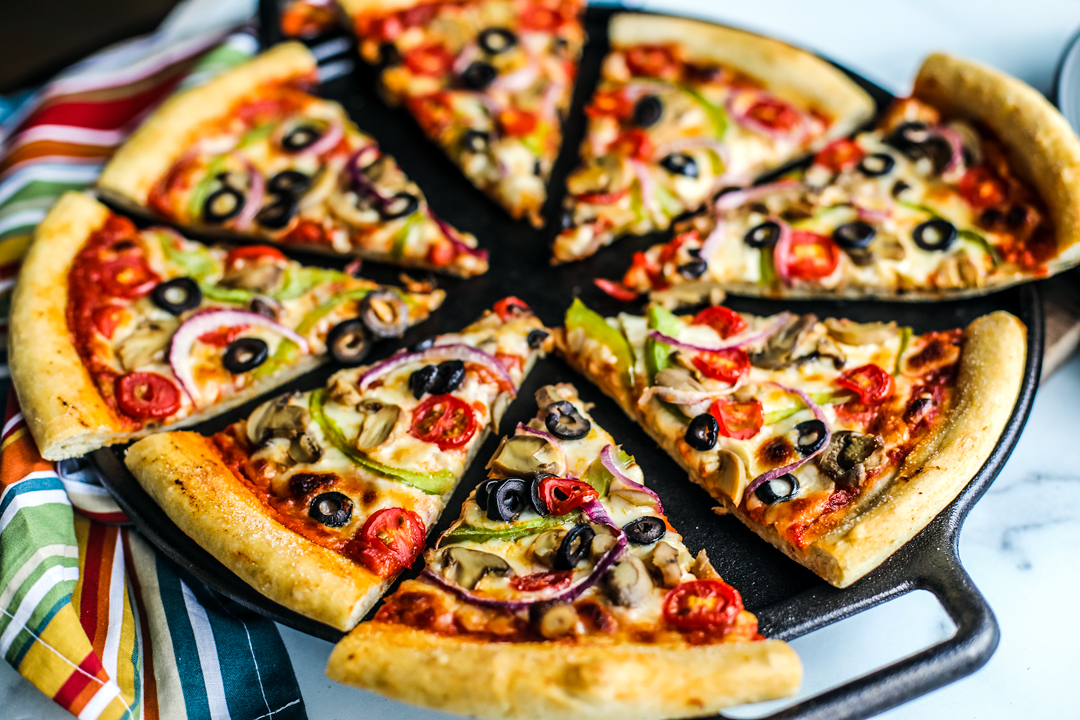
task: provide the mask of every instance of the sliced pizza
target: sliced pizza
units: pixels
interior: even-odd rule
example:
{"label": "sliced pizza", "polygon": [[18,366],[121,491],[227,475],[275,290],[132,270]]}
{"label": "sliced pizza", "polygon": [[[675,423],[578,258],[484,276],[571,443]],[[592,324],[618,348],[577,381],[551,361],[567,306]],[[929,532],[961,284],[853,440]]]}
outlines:
{"label": "sliced pizza", "polygon": [[87,195],[73,192],[64,195],[40,224],[21,270],[13,299],[9,361],[13,382],[29,427],[43,457],[54,460],[77,456],[104,446],[124,442],[161,429],[199,423],[275,388],[331,359],[357,366],[378,339],[397,336],[441,305],[446,293],[417,282],[406,288],[389,287],[333,269],[301,265],[270,246],[204,246],[165,228],[140,229]]}
{"label": "sliced pizza", "polygon": [[305,92],[316,80],[316,59],[302,44],[291,42],[280,45],[198,87],[177,94],[155,111],[114,155],[97,184],[106,197],[147,210],[161,218],[183,226],[263,240],[328,254],[349,255],[467,277],[487,271],[486,253],[477,249],[475,237],[457,231],[435,216],[421,191],[374,141],[351,122],[340,105]]}
{"label": "sliced pizza", "polygon": [[1016,317],[1000,311],[976,319],[966,328],[916,334],[894,322],[859,323],[785,312],[771,317],[754,317],[719,306],[708,307],[695,316],[677,316],[655,304],[645,317],[626,315],[605,319],[576,300],[556,336],[557,349],[571,364],[610,396],[722,505],[762,537],[839,588],[847,586],[877,566],[924,527],[959,494],[990,455],[1013,410],[1025,367],[1026,329]]}
{"label": "sliced pizza", "polygon": [[874,101],[841,71],[814,55],[769,38],[690,19],[642,14],[619,14],[612,18],[609,31],[611,49],[604,62],[601,81],[586,111],[590,120],[581,151],[581,165],[569,176],[563,227],[554,244],[554,262],[564,262],[588,257],[620,235],[666,230],[675,218],[705,206],[725,187],[747,184],[759,175],[823,146],[827,141],[847,135],[872,116]]}
{"label": "sliced pizza", "polygon": [[426,554],[426,568],[418,579],[404,582],[370,621],[356,628],[333,649],[327,669],[331,678],[426,707],[488,718],[652,718],[710,714],[728,705],[776,698],[795,692],[802,670],[796,654],[782,641],[762,639],[754,615],[744,609],[740,594],[718,576],[703,551],[695,560],[665,516],[659,497],[645,485],[641,467],[589,416],[573,385],[549,385],[536,392],[539,414],[503,440],[488,466],[491,476],[468,496],[459,518]]}
{"label": "sliced pizza", "polygon": [[647,292],[685,283],[714,283],[739,294],[782,296],[836,296],[911,299],[951,298],[982,294],[1074,266],[1080,257],[1080,142],[1061,115],[1034,89],[993,69],[944,55],[931,55],[922,66],[911,97],[896,101],[873,131],[833,142],[818,153],[810,167],[774,183],[721,195],[712,209],[675,227],[681,231],[672,241],[638,254],[623,281],[631,289]]}
{"label": "sliced pizza", "polygon": [[562,120],[568,108],[584,38],[581,18],[582,0],[341,0],[356,27],[362,58],[381,67],[381,86],[388,101],[407,107],[427,135],[439,145],[477,187],[506,208],[514,218],[527,217],[535,227],[543,224],[540,212],[547,196],[547,182],[562,142]]}
{"label": "sliced pizza", "polygon": [[258,591],[283,606],[341,630],[348,630],[371,608],[401,570],[411,565],[425,546],[425,538],[481,444],[494,427],[549,339],[539,320],[520,302],[504,301],[459,333],[437,336],[374,365],[339,371],[325,387],[306,393],[288,393],[263,404],[247,418],[210,437],[188,432],[161,433],[138,441],[128,452],[125,461],[139,482],[181,529]]}

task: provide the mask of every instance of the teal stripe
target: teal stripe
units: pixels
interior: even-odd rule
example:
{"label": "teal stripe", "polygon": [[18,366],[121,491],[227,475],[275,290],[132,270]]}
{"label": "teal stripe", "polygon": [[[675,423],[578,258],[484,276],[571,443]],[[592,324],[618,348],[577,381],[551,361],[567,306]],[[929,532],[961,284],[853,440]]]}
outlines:
{"label": "teal stripe", "polygon": [[157,575],[160,599],[165,612],[181,687],[189,718],[210,718],[210,711],[199,654],[183,597],[180,580],[173,565],[160,554],[155,553]]}

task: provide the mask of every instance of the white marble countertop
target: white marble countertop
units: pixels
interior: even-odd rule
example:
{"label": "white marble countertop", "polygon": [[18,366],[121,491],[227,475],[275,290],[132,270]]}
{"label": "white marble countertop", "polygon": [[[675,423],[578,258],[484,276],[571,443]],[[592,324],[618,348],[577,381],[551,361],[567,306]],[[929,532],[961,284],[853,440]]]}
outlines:
{"label": "white marble countertop", "polygon": [[[1080,358],[1074,358],[1039,390],[1027,427],[1005,469],[970,515],[960,537],[960,559],[994,611],[1001,628],[1001,645],[986,666],[971,676],[880,716],[892,720],[952,719],[1080,718],[1080,702],[1074,672],[1080,664],[1080,614],[1071,606],[1080,595],[1080,566],[1072,546],[1080,529],[1080,444],[1078,440],[1080,396]],[[642,3],[645,8],[708,17],[775,36],[823,53],[897,93],[905,93],[924,54],[941,49],[992,64],[1048,91],[1059,56],[1080,24],[1080,3],[1075,0],[828,0],[743,0],[671,0]],[[794,641],[806,672],[799,698],[810,696],[944,640],[954,632],[951,622],[932,594],[916,592]],[[456,717],[424,711],[328,681],[323,671],[332,645],[283,627],[282,631],[312,720],[357,720],[392,716],[398,720],[437,720]],[[0,662],[0,695],[4,718],[51,720],[71,717],[20,677],[10,665]],[[731,716],[755,718],[790,703],[786,702],[737,709]]]}

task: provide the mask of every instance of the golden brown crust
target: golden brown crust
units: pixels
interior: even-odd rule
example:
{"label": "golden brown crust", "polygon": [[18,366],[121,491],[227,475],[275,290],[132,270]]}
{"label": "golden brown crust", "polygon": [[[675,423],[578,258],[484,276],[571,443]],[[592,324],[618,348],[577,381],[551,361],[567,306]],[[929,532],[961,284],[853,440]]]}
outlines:
{"label": "golden brown crust", "polygon": [[228,114],[238,101],[267,83],[315,78],[316,62],[314,56],[299,42],[289,42],[278,45],[245,64],[223,74],[203,85],[173,96],[151,115],[115,154],[98,180],[98,187],[127,198],[142,206],[146,205],[149,193],[156,183],[191,146],[200,126]]}
{"label": "golden brown crust", "polygon": [[497,643],[442,636],[406,627],[373,622],[362,624],[337,645],[330,656],[327,672],[332,679],[425,707],[488,718],[536,718],[557,719],[618,718],[622,720],[708,715],[730,705],[792,695],[801,679],[801,665],[793,650],[780,640],[681,647],[619,644],[603,639],[573,643]]}
{"label": "golden brown crust", "polygon": [[1054,223],[1060,256],[1051,264],[1057,269],[1075,264],[1080,258],[1080,140],[1064,118],[1040,93],[1026,83],[999,71],[971,61],[937,53],[926,58],[915,80],[913,96],[941,110],[948,116],[977,121],[989,128],[1003,143],[1009,156],[1010,164],[1024,180],[1033,185],[1047,205]]}
{"label": "golden brown crust", "polygon": [[873,115],[875,108],[873,99],[841,71],[826,61],[806,51],[776,40],[736,29],[687,18],[650,14],[622,13],[613,17],[608,31],[612,46],[627,46],[668,42],[679,43],[694,57],[735,68],[763,82],[768,90],[788,100],[820,110],[835,121],[819,144],[830,139],[850,134]]}
{"label": "golden brown crust", "polygon": [[395,12],[416,6],[428,0],[339,0],[339,4],[349,17],[354,18],[361,15],[380,15]]}
{"label": "golden brown crust", "polygon": [[393,580],[383,580],[347,558],[310,541],[271,518],[257,498],[227,466],[209,439],[191,432],[173,432],[154,435],[137,442],[128,450],[125,462],[139,482],[180,529],[259,592],[283,606],[341,630],[349,630],[375,603]]}

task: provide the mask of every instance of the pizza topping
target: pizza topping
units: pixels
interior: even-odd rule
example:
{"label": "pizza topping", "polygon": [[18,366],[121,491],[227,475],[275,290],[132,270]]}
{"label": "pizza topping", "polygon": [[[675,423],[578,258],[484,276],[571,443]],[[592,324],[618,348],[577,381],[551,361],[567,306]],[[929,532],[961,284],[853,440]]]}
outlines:
{"label": "pizza topping", "polygon": [[622,530],[630,543],[641,545],[651,544],[663,538],[667,531],[664,522],[659,518],[652,516],[645,516],[630,522],[623,526]]}
{"label": "pizza topping", "polygon": [[688,630],[699,630],[726,631],[734,625],[737,617],[744,610],[741,596],[734,588],[720,580],[697,580],[680,584],[668,592],[663,603],[663,612],[665,621],[679,629]]}
{"label": "pizza topping", "polygon": [[457,546],[453,546],[442,551],[443,572],[457,585],[467,590],[473,590],[482,578],[488,574],[500,576],[514,575],[513,569],[503,558],[488,552]]}
{"label": "pizza topping", "polygon": [[653,587],[653,583],[645,566],[641,559],[633,555],[627,555],[618,561],[603,578],[606,590],[613,604],[624,607],[634,607],[640,605],[649,595]]}
{"label": "pizza topping", "polygon": [[119,377],[116,381],[116,397],[119,407],[125,414],[138,419],[159,419],[168,417],[180,409],[180,393],[176,386],[167,378],[156,373],[136,372]]}
{"label": "pizza topping", "polygon": [[781,279],[789,283],[794,279],[805,280],[819,280],[830,276],[837,268],[840,257],[839,249],[830,237],[806,230],[792,230],[783,223],[781,236],[774,249],[774,261],[777,272]]}
{"label": "pizza topping", "polygon": [[178,325],[176,321],[164,320],[159,321],[142,319],[131,334],[117,347],[117,354],[123,367],[133,371],[139,368],[164,360],[167,347]]}
{"label": "pizza topping", "polygon": [[796,359],[796,350],[800,344],[800,340],[812,330],[816,321],[815,315],[808,315],[802,316],[785,313],[778,318],[774,332],[768,336],[765,346],[762,350],[748,354],[752,366],[770,370],[779,370],[790,366]]}
{"label": "pizza topping", "polygon": [[583,560],[588,556],[592,542],[597,533],[589,522],[583,522],[577,524],[566,533],[554,556],[554,568],[558,570],[571,571]]}
{"label": "pizza topping", "polygon": [[[820,406],[805,392],[797,388],[786,386],[773,382],[772,385],[788,393],[797,395],[803,403],[824,426],[825,430],[824,437],[815,451],[806,454],[796,461],[778,468],[771,469],[752,480],[744,491],[748,495],[752,493],[762,484],[792,472],[817,455],[831,443],[832,435],[826,417]],[[755,400],[759,419],[758,428],[754,430],[754,435],[760,427],[760,403]],[[820,426],[815,426],[815,430],[820,430]]]}
{"label": "pizza topping", "polygon": [[894,169],[896,162],[892,156],[886,153],[872,153],[864,157],[858,164],[857,169],[865,176],[871,178],[881,177],[888,174]]}
{"label": "pizza topping", "polygon": [[540,348],[543,344],[545,340],[549,337],[550,333],[542,330],[531,330],[527,337],[527,344],[529,348],[535,350]]}
{"label": "pizza topping", "polygon": [[203,295],[197,283],[191,277],[180,277],[157,284],[151,293],[151,299],[157,306],[173,315],[178,316],[184,312],[196,308],[201,304]]}
{"label": "pizza topping", "polygon": [[750,368],[750,362],[748,354],[740,348],[730,348],[724,350],[693,358],[693,365],[706,377],[733,385],[743,378],[748,372]]}
{"label": "pizza topping", "polygon": [[740,314],[724,306],[714,305],[703,310],[696,315],[690,323],[694,325],[705,325],[712,328],[724,339],[738,334],[746,330],[747,324]]}
{"label": "pizza topping", "polygon": [[392,290],[383,289],[368,292],[361,301],[359,309],[359,316],[367,327],[376,337],[384,338],[400,336],[409,326],[409,310],[399,293]]}
{"label": "pizza topping", "polygon": [[412,564],[423,549],[426,531],[425,525],[421,517],[411,510],[396,507],[377,511],[368,518],[358,536],[349,543],[346,552],[356,559],[370,571],[382,578],[388,578]]}
{"label": "pizza topping", "polygon": [[795,427],[797,438],[794,445],[797,452],[804,456],[814,455],[820,451],[829,437],[828,429],[823,421],[816,418],[799,423]]}
{"label": "pizza topping", "polygon": [[837,384],[858,394],[861,402],[867,405],[878,405],[892,396],[895,386],[892,377],[878,365],[872,363],[847,371],[836,380]]}
{"label": "pizza topping", "polygon": [[833,231],[832,238],[840,247],[846,250],[865,250],[875,238],[877,231],[873,226],[866,222],[859,220],[837,226]]}
{"label": "pizza topping", "polygon": [[492,475],[505,478],[520,477],[532,477],[539,474],[549,474],[559,476],[565,473],[566,462],[557,440],[546,433],[535,431],[530,432],[527,426],[519,425],[518,430],[526,434],[518,434],[504,440],[487,466]]}
{"label": "pizza topping", "polygon": [[475,363],[481,366],[492,376],[502,389],[516,395],[515,384],[506,367],[491,355],[469,345],[456,343],[444,345],[436,345],[423,351],[397,354],[373,366],[361,376],[357,385],[359,390],[363,390],[377,380],[407,365],[452,359],[461,360],[468,364]]}
{"label": "pizza topping", "polygon": [[570,478],[562,478],[550,476],[541,480],[538,484],[540,498],[549,513],[556,515],[564,515],[577,509],[583,504],[598,498],[600,494],[591,485],[583,481]]}
{"label": "pizza topping", "polygon": [[585,437],[591,429],[591,423],[579,413],[573,405],[565,400],[549,404],[546,409],[545,425],[550,432],[558,438],[564,440],[575,440]]}
{"label": "pizza topping", "polygon": [[847,430],[835,432],[829,447],[818,459],[818,467],[830,478],[842,485],[858,488],[866,478],[867,464],[875,453],[885,447],[880,437]]}
{"label": "pizza topping", "polygon": [[344,136],[344,129],[341,123],[325,120],[316,120],[312,118],[303,118],[298,120],[284,123],[280,137],[279,144],[284,151],[291,154],[321,155],[337,146]]}
{"label": "pizza topping", "polygon": [[[616,451],[613,445],[607,444],[600,453],[600,464],[621,484],[617,487],[611,487],[611,492],[620,496],[635,505],[653,505],[659,512],[663,513],[663,506],[659,497],[653,490],[635,481],[627,475],[626,469],[634,460],[622,450]],[[605,495],[607,488],[598,488],[601,496]],[[591,471],[585,480],[590,480]]]}
{"label": "pizza topping", "polygon": [[580,621],[578,613],[572,604],[565,602],[553,602],[539,606],[538,615],[539,615],[538,630],[543,637],[554,640],[569,635],[574,634]]}
{"label": "pizza topping", "polygon": [[799,316],[795,316],[785,311],[776,317],[774,321],[763,328],[752,332],[738,334],[714,346],[707,346],[683,342],[676,338],[656,330],[649,330],[648,337],[666,344],[681,349],[702,353],[717,353],[728,349],[749,346],[770,338],[779,332],[787,332],[790,324],[800,320]]}
{"label": "pizza topping", "polygon": [[362,451],[369,451],[381,445],[389,437],[396,425],[402,411],[397,405],[380,405],[365,415],[364,420],[357,438],[356,447]]}
{"label": "pizza topping", "polygon": [[799,483],[797,477],[789,472],[759,484],[754,491],[755,497],[766,505],[772,505],[787,501],[795,497],[799,490]]}
{"label": "pizza topping", "polygon": [[659,165],[673,175],[679,175],[695,179],[699,176],[698,166],[695,160],[690,156],[684,153],[672,153],[663,158],[660,162]]}
{"label": "pizza topping", "polygon": [[531,505],[525,481],[515,478],[509,478],[488,489],[487,504],[487,516],[491,521],[513,522]]}
{"label": "pizza topping", "polygon": [[651,93],[640,98],[634,107],[632,116],[634,124],[642,128],[648,128],[655,124],[661,119],[663,112],[663,104],[659,97]]}
{"label": "pizza topping", "polygon": [[718,400],[711,405],[709,412],[717,422],[718,430],[721,435],[738,440],[745,440],[754,437],[760,430],[763,424],[762,406],[758,400],[740,401]]}
{"label": "pizza topping", "polygon": [[326,341],[327,350],[336,362],[347,367],[355,367],[360,365],[371,351],[373,343],[365,322],[359,318],[353,318],[339,323],[331,329],[327,336]]}
{"label": "pizza topping", "polygon": [[509,50],[518,44],[518,39],[514,32],[504,27],[496,27],[483,30],[477,37],[477,43],[487,53],[493,55],[497,55]]}
{"label": "pizza topping", "polygon": [[923,250],[932,251],[943,251],[949,249],[958,237],[958,232],[955,226],[946,220],[940,218],[936,218],[920,224],[912,231],[912,237],[916,245]]}
{"label": "pizza topping", "polygon": [[834,172],[838,172],[853,165],[862,159],[864,154],[861,148],[852,140],[846,138],[842,138],[832,142],[825,147],[815,156],[814,163],[825,167]]}
{"label": "pizza topping", "polygon": [[311,518],[329,527],[340,527],[348,523],[352,515],[353,503],[348,497],[339,492],[328,492],[316,496],[310,504],[308,513]]}
{"label": "pizza topping", "polygon": [[882,322],[859,323],[845,319],[827,318],[823,323],[829,335],[838,341],[846,344],[858,346],[883,344],[898,334],[899,330],[896,321]]}
{"label": "pizza topping", "polygon": [[472,438],[478,428],[473,409],[467,403],[452,395],[436,395],[428,398],[413,410],[413,423],[410,431],[413,436],[425,442],[434,443],[442,450],[461,448]]}
{"label": "pizza topping", "polygon": [[684,436],[685,441],[695,450],[706,452],[715,447],[719,436],[720,428],[717,417],[707,411],[695,417],[690,423]]}
{"label": "pizza topping", "polygon": [[481,61],[476,61],[471,63],[464,69],[460,75],[462,82],[467,88],[480,91],[485,89],[491,85],[498,75],[498,71],[489,63]]}
{"label": "pizza topping", "polygon": [[269,358],[269,349],[267,343],[260,338],[246,337],[237,339],[229,344],[222,358],[223,365],[230,372],[236,374],[245,373],[262,365]]}

